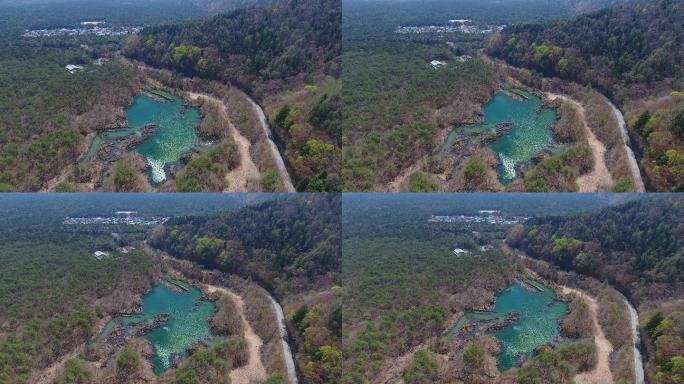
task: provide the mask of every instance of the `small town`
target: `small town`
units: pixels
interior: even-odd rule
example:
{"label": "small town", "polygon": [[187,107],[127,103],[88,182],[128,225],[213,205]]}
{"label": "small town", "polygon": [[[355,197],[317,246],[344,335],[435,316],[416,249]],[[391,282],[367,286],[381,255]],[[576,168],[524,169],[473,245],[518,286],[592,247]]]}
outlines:
{"label": "small town", "polygon": [[101,217],[103,216],[89,217],[68,217],[63,220],[62,225],[120,225],[143,226],[151,226],[166,223],[169,219],[169,217],[151,217],[137,216],[135,212],[129,211],[117,212],[113,216]]}
{"label": "small town", "polygon": [[450,216],[442,216],[432,215],[428,222],[435,223],[462,223],[466,224],[479,223],[484,223],[496,225],[513,225],[523,223],[530,219],[530,217],[518,216],[507,217],[502,215],[500,211],[488,210],[480,210],[477,215],[471,216],[466,215]]}
{"label": "small town", "polygon": [[108,27],[105,22],[94,21],[92,22],[82,22],[80,27],[69,27],[42,29],[26,30],[22,36],[26,38],[56,37],[65,36],[86,36],[90,35],[97,36],[122,36],[136,34],[142,30],[142,27],[136,26]]}
{"label": "small town", "polygon": [[508,25],[480,25],[476,24],[471,20],[460,19],[458,20],[449,20],[449,24],[440,26],[435,25],[417,26],[401,26],[396,29],[394,33],[401,34],[429,34],[452,33],[479,34],[490,34],[502,31]]}

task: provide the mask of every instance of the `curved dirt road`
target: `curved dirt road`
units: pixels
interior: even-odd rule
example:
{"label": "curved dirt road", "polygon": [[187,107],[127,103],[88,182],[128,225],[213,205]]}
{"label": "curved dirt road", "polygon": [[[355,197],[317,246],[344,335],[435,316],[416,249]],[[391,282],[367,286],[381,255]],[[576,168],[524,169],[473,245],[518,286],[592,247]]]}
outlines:
{"label": "curved dirt road", "polygon": [[401,192],[401,187],[406,184],[406,180],[408,180],[411,174],[417,171],[421,170],[421,165],[426,157],[423,157],[415,163],[408,168],[405,169],[392,181],[383,188],[383,192]]}
{"label": "curved dirt road", "polygon": [[237,305],[243,325],[244,332],[244,336],[248,346],[249,356],[248,364],[233,370],[230,373],[231,384],[249,384],[253,382],[264,382],[267,378],[266,370],[261,359],[260,353],[263,343],[261,339],[254,331],[249,323],[246,319],[244,313],[244,309],[245,305],[242,297],[231,291],[225,288],[206,284],[204,284],[209,292],[220,292],[229,296]]}
{"label": "curved dirt road", "polygon": [[251,145],[248,139],[241,134],[230,121],[225,103],[217,98],[209,95],[190,92],[186,92],[189,97],[193,100],[203,98],[219,106],[222,116],[228,123],[228,128],[229,132],[237,146],[240,158],[240,165],[226,174],[226,179],[228,182],[228,186],[224,192],[249,192],[250,181],[258,183],[261,178],[261,174],[252,159],[249,153]]}
{"label": "curved dirt road", "polygon": [[591,172],[581,176],[576,180],[579,187],[579,192],[606,192],[612,189],[614,182],[605,162],[606,147],[596,136],[593,131],[589,126],[586,119],[586,112],[583,106],[579,102],[564,95],[551,93],[546,93],[547,97],[552,100],[560,99],[573,105],[577,110],[586,133],[589,146],[591,148],[594,159],[594,166]]}
{"label": "curved dirt road", "polygon": [[33,384],[51,384],[57,381],[59,375],[63,370],[65,363],[69,360],[77,357],[81,354],[85,347],[85,345],[79,345],[79,346],[52,364],[41,372],[35,377],[29,379],[28,383]]}
{"label": "curved dirt road", "polygon": [[597,363],[594,369],[590,371],[577,374],[574,378],[575,383],[590,384],[609,384],[613,383],[613,377],[610,368],[610,355],[613,350],[613,346],[606,337],[598,321],[598,304],[595,299],[591,297],[582,291],[563,286],[561,287],[563,294],[568,294],[572,293],[578,295],[587,302],[594,326],[595,335],[594,340],[597,352]]}

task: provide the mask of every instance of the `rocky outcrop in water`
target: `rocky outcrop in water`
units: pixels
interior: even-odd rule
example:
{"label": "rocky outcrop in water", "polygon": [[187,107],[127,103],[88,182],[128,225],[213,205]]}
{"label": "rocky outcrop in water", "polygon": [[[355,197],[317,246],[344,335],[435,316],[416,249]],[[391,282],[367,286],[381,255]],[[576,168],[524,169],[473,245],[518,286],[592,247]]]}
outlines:
{"label": "rocky outcrop in water", "polygon": [[486,327],[486,332],[488,333],[500,330],[506,328],[510,326],[519,320],[522,316],[522,314],[517,312],[511,312],[506,314],[506,315],[503,319],[497,320],[487,326]]}
{"label": "rocky outcrop in water", "polygon": [[116,351],[121,347],[127,344],[130,340],[147,335],[165,324],[170,317],[170,314],[165,313],[163,314],[159,314],[154,316],[151,323],[143,321],[139,323],[129,324],[117,324],[106,339],[102,340],[110,347],[112,352]]}
{"label": "rocky outcrop in water", "polygon": [[112,140],[104,139],[96,156],[94,161],[102,163],[113,163],[119,160],[122,156],[133,148],[143,143],[147,140],[154,134],[158,127],[153,124],[147,124],[142,129],[139,135],[133,134]]}
{"label": "rocky outcrop in water", "polygon": [[513,124],[509,122],[503,122],[496,125],[495,132],[460,132],[459,137],[451,148],[453,153],[459,161],[470,156],[480,148],[485,146],[499,139],[508,133],[513,129]]}

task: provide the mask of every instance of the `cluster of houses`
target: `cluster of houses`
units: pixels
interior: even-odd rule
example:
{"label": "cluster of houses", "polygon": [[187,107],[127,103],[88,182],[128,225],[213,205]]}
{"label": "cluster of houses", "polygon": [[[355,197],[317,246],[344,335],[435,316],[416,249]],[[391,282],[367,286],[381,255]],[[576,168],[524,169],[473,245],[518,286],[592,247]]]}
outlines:
{"label": "cluster of houses", "polygon": [[165,223],[169,220],[169,217],[151,217],[137,216],[137,212],[133,211],[120,211],[111,216],[104,217],[100,216],[92,217],[68,217],[63,220],[62,225],[121,225],[144,226],[152,226]]}
{"label": "cluster of houses", "polygon": [[54,37],[58,36],[122,36],[136,34],[142,30],[142,27],[138,26],[107,27],[105,22],[97,21],[90,22],[82,22],[80,27],[67,27],[43,29],[26,30],[22,36],[26,38]]}
{"label": "cluster of houses", "polygon": [[449,24],[458,28],[460,32],[468,34],[488,34],[500,32],[508,26],[506,25],[479,25],[474,23],[473,20],[467,19],[453,19],[449,20]]}
{"label": "cluster of houses", "polygon": [[439,216],[433,214],[427,222],[436,223],[461,223],[466,224],[481,223],[497,225],[513,225],[525,222],[530,219],[530,217],[518,216],[510,216],[510,217],[502,215],[500,211],[492,210],[482,210],[476,215]]}
{"label": "cluster of houses", "polygon": [[502,31],[508,25],[482,25],[476,24],[471,20],[458,19],[454,20],[449,20],[449,25],[435,25],[413,26],[399,26],[395,31],[395,33],[402,34],[433,34],[454,33],[477,34],[490,34]]}

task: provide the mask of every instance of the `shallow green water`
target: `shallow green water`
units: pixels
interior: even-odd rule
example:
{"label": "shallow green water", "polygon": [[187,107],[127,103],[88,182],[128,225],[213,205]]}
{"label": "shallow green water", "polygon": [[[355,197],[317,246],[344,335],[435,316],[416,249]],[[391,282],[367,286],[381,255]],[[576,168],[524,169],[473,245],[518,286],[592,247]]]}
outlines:
{"label": "shallow green water", "polygon": [[198,109],[192,108],[183,111],[184,100],[176,97],[168,101],[163,102],[144,95],[138,95],[127,111],[127,117],[130,127],[139,131],[147,124],[154,124],[159,127],[150,138],[136,148],[136,151],[143,155],[150,167],[149,176],[153,185],[158,185],[168,178],[163,168],[169,164],[178,163],[181,157],[193,147],[198,139],[196,128],[200,121],[200,114]]}
{"label": "shallow green water", "polygon": [[201,118],[199,110],[195,108],[183,109],[184,100],[166,91],[160,90],[148,90],[166,99],[160,100],[144,95],[138,95],[126,111],[128,127],[124,129],[102,132],[95,137],[82,161],[89,161],[94,158],[102,142],[131,135],[141,135],[144,127],[148,124],[155,124],[158,128],[150,138],[135,148],[136,151],[143,155],[149,166],[148,177],[153,186],[158,186],[168,178],[163,168],[170,164],[178,164],[182,156],[196,145],[198,138],[196,128]]}
{"label": "shallow green water", "polygon": [[508,326],[492,333],[500,342],[502,351],[497,357],[499,370],[503,372],[518,364],[519,357],[524,355],[531,356],[534,350],[538,347],[554,341],[560,334],[559,321],[567,316],[568,307],[566,303],[558,301],[554,301],[557,297],[554,291],[544,285],[542,291],[534,291],[524,288],[517,284],[513,284],[498,295],[493,312],[468,312],[458,321],[454,328],[454,332],[458,332],[464,325],[482,321],[503,320],[509,312],[521,313],[520,319]]}
{"label": "shallow green water", "polygon": [[186,356],[187,349],[201,342],[209,342],[212,338],[210,327],[208,322],[215,312],[215,307],[212,302],[202,300],[198,301],[202,296],[201,292],[194,286],[175,280],[168,280],[168,282],[182,286],[186,291],[182,292],[176,289],[170,288],[167,284],[161,283],[154,286],[151,291],[144,296],[142,302],[142,313],[131,316],[120,316],[113,319],[107,324],[95,341],[100,341],[105,339],[109,336],[116,325],[137,324],[153,324],[154,316],[167,313],[171,315],[165,323],[153,331],[144,336],[152,345],[155,354],[150,358],[154,372],[158,374],[172,367],[172,355]]}
{"label": "shallow green water", "polygon": [[513,123],[512,130],[488,146],[499,156],[500,164],[498,168],[499,178],[505,184],[518,177],[515,167],[517,163],[530,163],[534,156],[553,142],[552,127],[557,118],[555,110],[547,108],[539,109],[543,104],[542,99],[535,95],[526,91],[518,89],[511,89],[510,91],[519,95],[527,97],[527,99],[512,97],[503,92],[497,93],[487,104],[484,109],[484,123],[476,125],[463,126],[455,128],[450,134],[443,148],[442,153],[451,147],[461,132],[495,132],[498,123]]}

